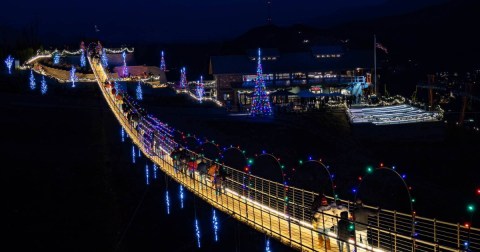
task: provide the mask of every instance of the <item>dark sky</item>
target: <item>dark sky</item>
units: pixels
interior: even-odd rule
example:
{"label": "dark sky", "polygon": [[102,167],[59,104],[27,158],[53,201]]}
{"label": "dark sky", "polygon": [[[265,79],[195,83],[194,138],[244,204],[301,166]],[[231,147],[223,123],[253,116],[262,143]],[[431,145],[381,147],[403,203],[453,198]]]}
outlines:
{"label": "dark sky", "polygon": [[[101,30],[97,34],[100,38],[116,41],[151,41],[162,42],[185,41],[201,41],[218,40],[237,36],[253,27],[265,24],[268,11],[266,0],[177,0],[95,1],[55,0],[27,1],[9,0],[2,3],[3,10],[0,19],[1,23],[19,27],[32,23],[38,24],[41,34],[46,35],[51,39],[56,38],[60,39],[95,35],[94,24]],[[447,0],[332,0],[328,1],[320,0],[272,0],[271,14],[274,24],[283,26],[298,23],[311,23],[317,25],[327,25],[352,19],[352,13],[365,13],[359,16],[370,17],[399,14],[442,2]]]}

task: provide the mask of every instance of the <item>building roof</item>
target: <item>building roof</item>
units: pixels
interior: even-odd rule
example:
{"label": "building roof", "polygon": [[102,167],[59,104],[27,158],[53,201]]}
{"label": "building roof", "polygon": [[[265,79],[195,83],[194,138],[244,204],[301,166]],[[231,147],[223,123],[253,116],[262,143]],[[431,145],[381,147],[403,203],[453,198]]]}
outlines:
{"label": "building roof", "polygon": [[[262,61],[263,73],[278,73],[301,72],[316,72],[335,71],[348,70],[358,68],[373,68],[373,54],[369,51],[347,51],[337,58],[317,58],[309,52],[286,53],[282,54],[275,60]],[[210,59],[210,74],[256,74],[257,61],[249,58],[249,55],[226,55],[224,56],[212,56]]]}
{"label": "building roof", "polygon": [[313,46],[311,49],[313,55],[318,55],[335,54],[340,54],[344,53],[342,46],[338,45],[328,45],[324,46]]}

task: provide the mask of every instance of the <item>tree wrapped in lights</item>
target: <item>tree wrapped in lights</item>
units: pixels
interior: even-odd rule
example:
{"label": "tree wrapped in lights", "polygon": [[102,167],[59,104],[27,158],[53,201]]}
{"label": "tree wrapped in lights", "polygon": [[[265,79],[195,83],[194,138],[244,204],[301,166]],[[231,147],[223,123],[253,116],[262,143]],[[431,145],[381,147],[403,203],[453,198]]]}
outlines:
{"label": "tree wrapped in lights", "polygon": [[161,59],[160,66],[160,70],[165,71],[166,71],[166,66],[164,56],[164,51],[161,51]]}
{"label": "tree wrapped in lights", "polygon": [[183,67],[180,72],[181,73],[180,80],[180,85],[179,85],[181,89],[185,89],[187,84],[186,72],[186,68],[184,67]]}
{"label": "tree wrapped in lights", "polygon": [[55,65],[59,64],[60,60],[60,55],[58,51],[56,50],[55,50],[53,58],[53,62]]}
{"label": "tree wrapped in lights", "polygon": [[250,114],[250,115],[255,116],[272,115],[272,110],[269,99],[268,95],[266,92],[266,87],[265,82],[263,76],[263,72],[261,62],[261,51],[262,50],[258,49],[258,56],[257,75],[255,83],[255,87]]}
{"label": "tree wrapped in lights", "polygon": [[201,103],[204,95],[204,89],[203,76],[200,76],[200,79],[199,83],[197,83],[196,87],[196,91],[197,97]]}
{"label": "tree wrapped in lights", "polygon": [[42,76],[41,87],[41,94],[44,95],[47,93],[47,84],[44,76]]}
{"label": "tree wrapped in lights", "polygon": [[30,79],[29,77],[30,85],[31,90],[34,90],[36,86],[35,78],[33,72],[33,70],[31,70]]}
{"label": "tree wrapped in lights", "polygon": [[9,54],[5,61],[5,63],[8,69],[9,74],[11,74],[11,68],[14,61],[14,58],[10,55]]}
{"label": "tree wrapped in lights", "polygon": [[76,70],[74,66],[72,64],[72,67],[70,71],[70,81],[72,82],[72,86],[73,88],[75,87],[75,83],[78,79],[76,75]]}
{"label": "tree wrapped in lights", "polygon": [[102,53],[101,58],[103,67],[108,67],[108,61],[107,54],[105,48],[102,48]]}
{"label": "tree wrapped in lights", "polygon": [[123,74],[122,72],[123,77],[127,77],[128,75],[128,71],[126,63],[126,53],[124,50],[122,54],[123,62]]}
{"label": "tree wrapped in lights", "polygon": [[84,49],[81,49],[80,61],[80,65],[81,67],[85,67],[86,65],[86,60],[85,53]]}
{"label": "tree wrapped in lights", "polygon": [[136,90],[136,94],[137,100],[143,100],[143,92],[141,87],[141,83],[139,80]]}

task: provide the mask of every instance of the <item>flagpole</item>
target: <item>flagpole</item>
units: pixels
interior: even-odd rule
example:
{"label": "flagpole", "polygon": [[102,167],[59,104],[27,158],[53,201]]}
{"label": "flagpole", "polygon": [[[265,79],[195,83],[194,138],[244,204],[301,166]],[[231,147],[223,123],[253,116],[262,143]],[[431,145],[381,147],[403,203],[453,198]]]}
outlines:
{"label": "flagpole", "polygon": [[374,33],[374,93],[376,96],[377,92],[377,68],[376,51],[377,45],[376,40],[376,36]]}

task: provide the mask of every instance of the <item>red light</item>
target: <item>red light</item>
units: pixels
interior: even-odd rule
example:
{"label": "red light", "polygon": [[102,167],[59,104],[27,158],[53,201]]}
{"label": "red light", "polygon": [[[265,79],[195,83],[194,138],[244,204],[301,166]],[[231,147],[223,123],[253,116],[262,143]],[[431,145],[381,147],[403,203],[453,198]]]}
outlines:
{"label": "red light", "polygon": [[362,177],[360,175],[358,178],[359,181],[362,181]]}
{"label": "red light", "polygon": [[382,163],[380,163],[380,167],[383,167],[384,164]]}
{"label": "red light", "polygon": [[470,223],[467,222],[463,225],[467,228],[469,228],[470,227]]}
{"label": "red light", "polygon": [[480,197],[480,188],[477,188],[476,192],[478,196],[479,195]]}

